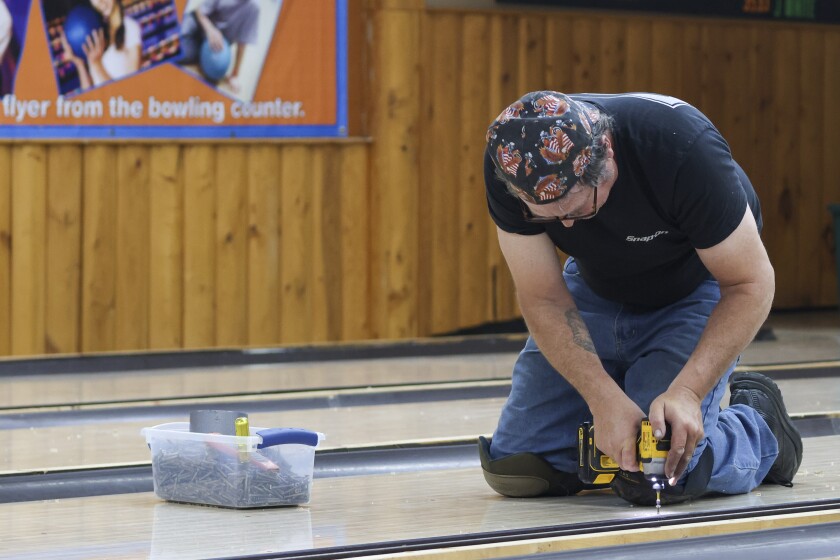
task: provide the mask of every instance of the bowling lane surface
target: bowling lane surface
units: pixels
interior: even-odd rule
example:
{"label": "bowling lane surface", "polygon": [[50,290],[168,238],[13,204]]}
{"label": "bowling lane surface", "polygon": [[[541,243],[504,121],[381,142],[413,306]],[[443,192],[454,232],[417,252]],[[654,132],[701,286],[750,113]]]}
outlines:
{"label": "bowling lane surface", "polygon": [[[321,450],[370,445],[386,445],[396,442],[459,439],[492,433],[504,401],[504,396],[442,400],[425,400],[388,405],[389,399],[411,399],[415,389],[404,387],[390,391],[369,389],[304,393],[295,393],[287,400],[277,400],[277,395],[259,397],[278,409],[272,410],[253,396],[241,398],[250,405],[240,408],[250,415],[252,425],[263,427],[302,427],[327,434]],[[149,453],[140,434],[142,428],[168,422],[188,421],[188,409],[217,408],[213,401],[198,399],[178,401],[186,408],[177,415],[166,408],[159,413],[153,401],[123,413],[118,405],[110,405],[105,420],[52,411],[45,420],[37,412],[22,417],[13,412],[0,413],[0,433],[5,438],[7,449],[0,457],[0,475],[12,473],[150,462]],[[840,414],[840,385],[832,377],[783,379],[778,381],[790,413],[796,417]],[[505,380],[484,382],[419,386],[416,391],[443,389],[451,396],[482,390],[487,394],[504,394],[508,385]],[[322,405],[314,408],[296,408],[295,401],[308,395],[321,400]],[[346,405],[350,397],[383,403],[363,406]],[[102,410],[93,405],[75,408],[75,411]],[[235,401],[227,400],[228,405],[240,410]]]}
{"label": "bowling lane surface", "polygon": [[0,376],[0,410],[52,406],[71,408],[79,405],[99,403],[121,403],[233,395],[255,395],[272,392],[446,382],[472,380],[509,379],[517,353],[506,352],[464,355],[342,360],[224,367],[170,369],[81,373],[39,374]]}
{"label": "bowling lane surface", "polygon": [[[444,470],[315,479],[311,502],[307,506],[257,510],[230,510],[162,502],[151,493],[141,493],[0,505],[0,524],[3,544],[0,559],[39,558],[125,558],[188,559],[228,557],[286,551],[317,549],[508,530],[613,521],[649,520],[657,516],[655,508],[635,507],[608,492],[594,492],[567,498],[509,499],[495,494],[485,483],[478,467]],[[806,438],[804,461],[793,488],[765,485],[746,495],[706,498],[663,508],[660,517],[731,511],[813,501],[840,499],[840,470],[837,453],[840,436]]]}

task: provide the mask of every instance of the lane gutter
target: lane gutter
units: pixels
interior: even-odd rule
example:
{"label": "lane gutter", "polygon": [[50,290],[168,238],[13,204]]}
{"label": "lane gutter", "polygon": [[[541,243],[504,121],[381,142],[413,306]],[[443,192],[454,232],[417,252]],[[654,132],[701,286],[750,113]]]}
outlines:
{"label": "lane gutter", "polygon": [[[680,525],[719,522],[802,513],[824,512],[840,508],[840,498],[769,506],[756,506],[718,511],[677,514],[660,517],[653,516],[642,519],[600,521],[508,530],[382,542],[304,550],[240,556],[235,557],[245,560],[268,560],[283,559],[306,560],[335,560],[368,556],[394,555],[439,549],[453,549],[540,539],[547,539],[623,531],[673,527]],[[232,560],[233,557],[221,557],[213,560]]]}

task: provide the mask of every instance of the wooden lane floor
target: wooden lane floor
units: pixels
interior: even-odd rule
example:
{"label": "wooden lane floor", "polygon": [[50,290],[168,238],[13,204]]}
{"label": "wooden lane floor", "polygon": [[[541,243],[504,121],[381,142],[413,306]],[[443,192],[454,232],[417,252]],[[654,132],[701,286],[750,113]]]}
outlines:
{"label": "wooden lane floor", "polygon": [[[136,402],[271,393],[285,391],[302,391],[322,389],[465,381],[509,379],[517,355],[515,351],[435,356],[416,356],[368,359],[354,359],[222,367],[205,367],[66,373],[35,373],[0,375],[0,411],[44,407],[73,408],[87,404]],[[779,341],[755,342],[744,352],[741,369],[779,362],[779,368],[804,367],[785,360],[803,341],[788,334]],[[840,368],[836,349],[829,352],[824,347],[829,344],[823,341],[817,349],[802,353],[799,361],[812,360],[812,366]],[[828,355],[834,356],[835,361],[813,362]],[[2,371],[15,370],[7,364]]]}
{"label": "wooden lane floor", "polygon": [[[457,393],[461,390],[467,393],[476,388],[506,388],[506,381],[411,387],[389,390],[374,389],[297,393],[284,405],[284,400],[274,401],[277,397],[262,396],[266,402],[277,403],[278,410],[268,410],[252,397],[247,398],[251,408],[245,407],[256,427],[302,427],[322,432],[328,436],[321,449],[385,444],[389,442],[465,438],[493,432],[504,397],[411,402],[362,406],[341,406],[352,396],[361,397],[379,395],[385,401],[400,394],[411,399],[411,393],[442,388]],[[75,421],[69,411],[64,421],[60,411],[51,425],[31,425],[38,414],[19,420],[14,414],[0,415],[0,431],[6,442],[5,452],[0,457],[0,474],[132,463],[149,463],[149,453],[139,432],[142,428],[162,423],[189,420],[185,410],[178,414],[168,412],[155,415],[155,403],[146,403],[141,419],[129,414],[122,416],[119,408],[113,408],[115,416],[102,422]],[[833,378],[778,379],[790,413],[798,417],[833,414],[840,410],[840,387]],[[324,399],[325,406],[311,409],[295,409],[294,401],[308,396]],[[180,401],[195,408],[217,408],[211,400]]]}
{"label": "wooden lane floor", "polygon": [[[493,431],[504,401],[502,394],[507,381],[430,385],[383,390],[368,389],[299,393],[277,400],[279,396],[241,397],[255,427],[302,427],[324,433],[327,437],[321,449],[387,444],[394,442],[473,438]],[[117,405],[106,408],[115,415],[103,421],[79,420],[69,412],[51,415],[45,425],[32,425],[40,417],[37,413],[19,418],[12,414],[0,415],[0,431],[6,443],[6,450],[0,457],[0,475],[16,473],[92,467],[104,465],[150,463],[149,452],[140,433],[141,428],[168,422],[188,421],[186,409],[177,414],[167,411],[156,415],[156,403],[146,403],[143,410],[123,415]],[[798,418],[834,414],[840,412],[840,387],[832,377],[782,379],[778,380],[790,412]],[[354,397],[386,403],[398,397],[411,400],[413,394],[443,389],[457,396],[461,390],[467,395],[478,388],[497,389],[498,397],[437,400],[361,406],[343,405]],[[322,399],[323,406],[310,409],[296,409],[294,403],[308,397]],[[218,408],[213,401],[194,399],[180,402],[191,408]],[[260,398],[278,408],[272,411],[259,404]],[[225,400],[226,406],[236,407],[236,400]],[[87,409],[102,411],[101,407],[92,406]]]}
{"label": "wooden lane floor", "polygon": [[224,367],[123,371],[87,373],[36,374],[0,376],[0,410],[21,409],[50,406],[74,407],[94,403],[121,403],[235,395],[252,395],[284,391],[300,391],[329,388],[359,387],[498,379],[509,379],[516,356],[515,352],[465,355],[345,360]]}
{"label": "wooden lane floor", "polygon": [[[308,506],[257,510],[228,510],[162,502],[151,493],[128,494],[49,501],[0,504],[1,558],[145,558],[166,559],[215,558],[305,550],[335,551],[337,547],[403,542],[541,527],[576,526],[605,521],[665,523],[669,518],[728,511],[739,517],[749,517],[760,508],[840,499],[840,467],[837,454],[840,436],[806,438],[803,464],[792,488],[768,485],[742,496],[711,497],[664,508],[658,517],[654,508],[634,507],[609,492],[594,492],[569,498],[509,499],[496,495],[486,485],[478,468],[319,479],[314,480],[312,499]],[[716,534],[708,526],[705,534]]]}
{"label": "wooden lane floor", "polygon": [[[478,398],[385,405],[330,407],[313,409],[254,412],[248,411],[252,425],[262,427],[300,427],[324,433],[327,437],[319,449],[329,449],[388,444],[394,442],[465,438],[493,432],[504,398]],[[119,418],[102,422],[0,430],[6,442],[6,448],[0,459],[0,475],[16,473],[131,463],[150,463],[150,453],[140,432],[142,428],[168,422],[187,422],[190,416],[186,414],[143,419]]]}

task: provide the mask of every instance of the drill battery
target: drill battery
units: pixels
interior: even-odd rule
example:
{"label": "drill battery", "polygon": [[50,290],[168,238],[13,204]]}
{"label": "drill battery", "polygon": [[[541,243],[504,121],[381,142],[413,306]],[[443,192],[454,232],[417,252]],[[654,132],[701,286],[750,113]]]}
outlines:
{"label": "drill battery", "polygon": [[[611,458],[600,451],[596,444],[594,427],[590,422],[585,422],[579,426],[579,454],[578,477],[584,483],[601,485],[610,483],[619,469],[618,464]],[[663,479],[665,462],[670,446],[670,428],[669,426],[664,437],[657,439],[654,435],[649,419],[647,417],[642,420],[637,442],[637,458],[640,469],[649,480]]]}

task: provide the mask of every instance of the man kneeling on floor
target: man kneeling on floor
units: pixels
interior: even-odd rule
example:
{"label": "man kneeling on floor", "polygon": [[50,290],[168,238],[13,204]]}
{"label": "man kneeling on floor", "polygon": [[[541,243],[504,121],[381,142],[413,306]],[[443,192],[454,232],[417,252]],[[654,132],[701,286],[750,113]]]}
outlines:
{"label": "man kneeling on floor", "polygon": [[[682,100],[656,94],[574,95],[542,91],[529,93],[505,109],[488,129],[485,165],[486,196],[503,254],[511,271],[530,336],[513,369],[511,392],[491,441],[481,438],[479,449],[486,481],[500,494],[515,497],[574,495],[588,486],[577,478],[579,424],[593,422],[598,448],[621,468],[610,484],[617,495],[636,504],[653,505],[656,494],[639,469],[635,444],[642,418],[649,417],[657,438],[671,428],[671,448],[666,460],[662,504],[676,503],[710,493],[745,494],[764,482],[790,486],[802,459],[802,441],[785,408],[779,388],[768,378],[756,373],[733,373],[738,357],[767,318],[774,294],[774,272],[760,238],[761,212],[755,191],[715,126],[699,111]],[[731,396],[728,408],[719,408],[731,375]],[[557,249],[570,256],[562,264]]]}

